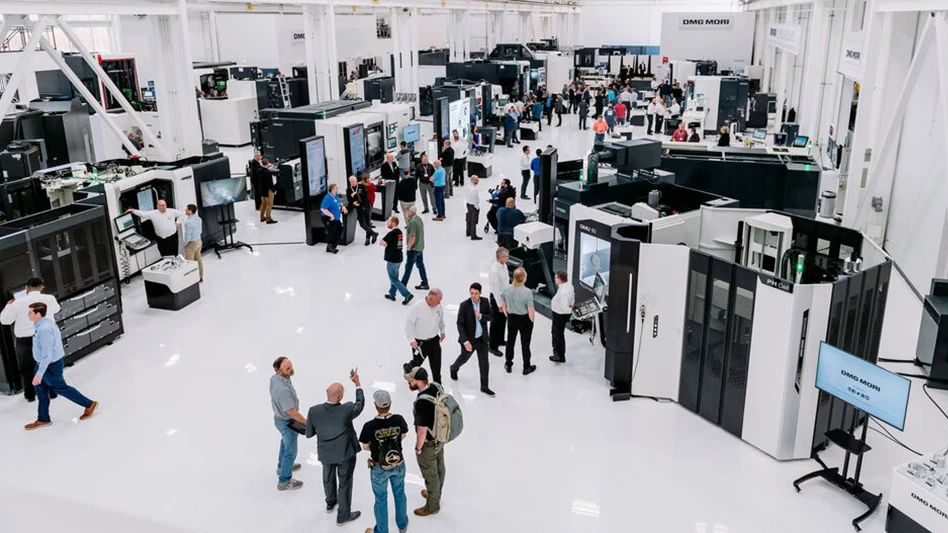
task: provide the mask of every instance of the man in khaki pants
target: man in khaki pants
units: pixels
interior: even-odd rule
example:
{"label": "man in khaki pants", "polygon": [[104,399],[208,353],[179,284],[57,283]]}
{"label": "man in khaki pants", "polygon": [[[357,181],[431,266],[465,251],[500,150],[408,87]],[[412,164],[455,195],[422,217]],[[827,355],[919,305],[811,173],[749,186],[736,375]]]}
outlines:
{"label": "man in khaki pants", "polygon": [[184,251],[184,259],[198,262],[200,280],[203,281],[202,241],[202,220],[197,213],[197,206],[193,204],[189,204],[186,208],[187,219],[183,222],[185,244]]}

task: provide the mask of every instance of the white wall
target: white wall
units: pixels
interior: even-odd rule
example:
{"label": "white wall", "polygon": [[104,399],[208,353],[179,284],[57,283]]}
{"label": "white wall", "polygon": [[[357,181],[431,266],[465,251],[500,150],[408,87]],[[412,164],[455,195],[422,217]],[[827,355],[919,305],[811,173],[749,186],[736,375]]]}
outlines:
{"label": "white wall", "polygon": [[661,43],[662,19],[663,13],[704,11],[711,12],[734,12],[742,10],[737,0],[703,0],[699,2],[692,0],[663,0],[659,2],[652,0],[583,0],[579,32],[581,43],[586,46],[597,46],[606,44],[625,45],[657,45]]}
{"label": "white wall", "polygon": [[[708,59],[716,61],[721,69],[741,70],[750,64],[754,37],[756,15],[752,13],[707,12],[697,13],[693,12],[677,13],[666,12],[662,14],[661,55],[673,59]],[[711,21],[726,22],[719,24],[694,24],[698,21],[705,22]]]}

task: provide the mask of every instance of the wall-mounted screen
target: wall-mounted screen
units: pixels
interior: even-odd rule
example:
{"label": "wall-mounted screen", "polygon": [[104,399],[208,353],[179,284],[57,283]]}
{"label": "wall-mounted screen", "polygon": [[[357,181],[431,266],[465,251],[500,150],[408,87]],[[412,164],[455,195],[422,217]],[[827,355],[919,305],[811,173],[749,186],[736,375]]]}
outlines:
{"label": "wall-mounted screen", "polygon": [[327,191],[326,153],[325,152],[325,140],[321,137],[313,137],[308,139],[303,139],[305,146],[304,155],[306,162],[309,196],[314,197]]}
{"label": "wall-mounted screen", "polygon": [[817,388],[878,419],[902,431],[904,427],[911,382],[907,379],[823,342],[820,348],[816,379]]}
{"label": "wall-mounted screen", "polygon": [[152,187],[147,187],[138,191],[136,196],[138,207],[137,209],[143,211],[155,210],[154,191]]}
{"label": "wall-mounted screen", "polygon": [[230,204],[247,199],[247,193],[246,178],[242,177],[224,179],[201,182],[200,187],[203,207],[211,207]]}
{"label": "wall-mounted screen", "polygon": [[421,136],[421,123],[410,123],[404,127],[403,132],[403,138],[404,142],[409,143],[413,143],[419,141]]}
{"label": "wall-mounted screen", "polygon": [[798,136],[794,139],[792,147],[797,148],[805,148],[809,141],[809,136]]}
{"label": "wall-mounted screen", "polygon": [[358,175],[364,172],[366,168],[365,139],[365,133],[363,124],[357,124],[345,128],[345,132],[347,143],[348,154],[347,170],[350,175]]}

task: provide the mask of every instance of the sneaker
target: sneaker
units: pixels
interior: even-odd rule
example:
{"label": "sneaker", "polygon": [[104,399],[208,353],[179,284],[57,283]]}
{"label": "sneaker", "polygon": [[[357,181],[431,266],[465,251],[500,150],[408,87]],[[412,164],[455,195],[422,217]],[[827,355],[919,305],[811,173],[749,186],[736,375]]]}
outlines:
{"label": "sneaker", "polygon": [[[294,472],[297,471],[301,468],[301,464],[299,463],[295,463],[292,468],[293,473]],[[279,475],[279,469],[276,469],[276,474]]]}
{"label": "sneaker", "polygon": [[326,508],[326,512],[327,514],[331,514],[335,509],[337,505],[336,503],[332,504],[327,504]]}
{"label": "sneaker", "polygon": [[294,479],[289,480],[286,484],[278,483],[277,488],[278,491],[292,491],[297,490],[302,487],[303,483],[302,481]]}
{"label": "sneaker", "polygon": [[491,397],[495,397],[495,393],[491,390],[490,389],[485,387],[481,389],[481,392]]}
{"label": "sneaker", "polygon": [[38,420],[34,422],[26,425],[25,424],[24,428],[29,431],[41,428],[50,426],[52,421],[40,421]]}
{"label": "sneaker", "polygon": [[457,381],[458,379],[458,375],[456,370],[450,369],[450,377],[451,379]]}
{"label": "sneaker", "polygon": [[409,294],[403,301],[402,304],[407,306],[413,300],[414,296],[413,294]]}
{"label": "sneaker", "polygon": [[564,357],[551,356],[550,355],[549,360],[556,363],[565,363],[566,361]]}
{"label": "sneaker", "polygon": [[430,288],[427,283],[423,283],[414,287],[416,288],[414,289],[421,290],[430,290]]}
{"label": "sneaker", "polygon": [[531,365],[528,367],[524,368],[523,373],[524,376],[528,375],[532,373],[537,370],[537,369],[536,365]]}
{"label": "sneaker", "polygon": [[91,405],[85,409],[83,413],[79,418],[79,420],[86,420],[92,417],[94,412],[98,405],[98,401],[93,401]]}
{"label": "sneaker", "polygon": [[385,294],[384,297],[389,300],[392,301],[396,301],[396,300],[395,296],[389,294]]}
{"label": "sneaker", "polygon": [[337,526],[341,526],[347,523],[357,520],[361,515],[361,511],[352,511],[347,519],[341,521],[337,521]]}

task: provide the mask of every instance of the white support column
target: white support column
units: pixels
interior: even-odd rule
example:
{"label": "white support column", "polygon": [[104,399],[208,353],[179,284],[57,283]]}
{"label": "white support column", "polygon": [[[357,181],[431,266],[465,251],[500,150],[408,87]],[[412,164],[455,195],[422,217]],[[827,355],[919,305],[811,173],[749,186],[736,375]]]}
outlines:
{"label": "white support column", "polygon": [[71,27],[63,18],[56,18],[56,23],[64,33],[83,59],[96,75],[99,80],[111,94],[116,101],[142,131],[145,140],[167,157],[171,154],[150,128],[145,123],[113,81],[103,69]]}
{"label": "white support column", "polygon": [[99,102],[62,58],[62,55],[56,50],[52,46],[43,36],[40,40],[45,51],[91,107],[103,120],[106,125],[114,132],[131,155],[140,156],[139,150],[135,146],[128,138],[126,134],[110,115],[105,110]]}
{"label": "white support column", "polygon": [[[418,54],[418,32],[419,20],[421,16],[419,9],[412,9],[407,13],[408,25],[408,34],[407,38],[409,45],[409,52],[410,92],[417,93],[419,87]],[[420,114],[419,104],[417,99],[415,103],[416,111],[416,115]]]}
{"label": "white support column", "polygon": [[333,5],[323,6],[323,19],[327,42],[327,58],[330,76],[330,91],[331,99],[336,100],[340,98],[340,90],[338,81],[339,76],[336,29],[335,22],[335,9]]}
{"label": "white support column", "polygon": [[44,30],[49,21],[48,17],[40,17],[37,21],[31,28],[31,35],[26,47],[22,51],[20,59],[16,66],[0,100],[0,117],[5,116],[21,83],[27,74],[33,74],[29,67],[38,44],[43,35]]}
{"label": "white support column", "polygon": [[391,8],[391,37],[393,61],[393,69],[392,76],[394,80],[395,92],[398,93],[407,92],[403,90],[405,84],[403,80],[402,55],[402,47],[401,43],[403,35],[401,12],[401,8]]}
{"label": "white support column", "polygon": [[318,25],[316,14],[316,6],[309,4],[302,6],[302,14],[304,26],[305,42],[304,41],[306,62],[308,91],[311,103],[315,103],[323,101],[318,82],[319,74],[317,50],[319,37],[316,30]]}
{"label": "white support column", "polygon": [[466,61],[470,58],[472,45],[471,44],[470,17],[470,13],[468,10],[464,10],[461,15],[461,40],[463,48],[462,60]]}
{"label": "white support column", "polygon": [[208,36],[212,60],[216,62],[221,61],[217,21],[217,11],[210,11],[207,13],[208,19]]}

